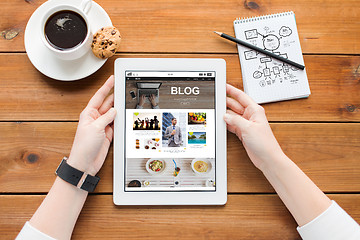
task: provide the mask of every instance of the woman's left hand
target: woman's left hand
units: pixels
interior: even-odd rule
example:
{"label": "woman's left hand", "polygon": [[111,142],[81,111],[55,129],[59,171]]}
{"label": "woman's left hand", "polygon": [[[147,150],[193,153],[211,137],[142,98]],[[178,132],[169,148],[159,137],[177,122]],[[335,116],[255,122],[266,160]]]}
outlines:
{"label": "woman's left hand", "polygon": [[86,172],[91,175],[95,175],[99,171],[103,164],[107,155],[109,148],[113,138],[113,127],[111,124],[114,120],[116,115],[116,111],[113,107],[114,101],[114,94],[108,95],[114,85],[114,76],[111,76],[105,83],[95,94],[91,99],[85,109],[81,112],[77,129],[71,152],[68,160],[68,164],[77,169]]}

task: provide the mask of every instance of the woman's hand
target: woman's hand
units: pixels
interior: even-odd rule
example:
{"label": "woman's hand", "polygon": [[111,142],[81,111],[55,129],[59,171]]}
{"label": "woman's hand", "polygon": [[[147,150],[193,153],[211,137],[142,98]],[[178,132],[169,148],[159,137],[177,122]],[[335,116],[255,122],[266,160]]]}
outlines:
{"label": "woman's hand", "polygon": [[291,213],[299,225],[302,226],[315,218],[325,211],[332,204],[329,199],[282,151],[277,141],[274,136],[266,118],[264,109],[253,101],[248,95],[232,86],[227,85],[227,94],[233,98],[227,98],[227,106],[232,110],[228,110],[224,117],[228,127],[228,130],[236,134],[242,142],[250,158],[256,167],[261,170]]}
{"label": "woman's hand", "polygon": [[99,171],[103,164],[109,149],[110,144],[113,138],[113,126],[111,125],[116,115],[116,111],[113,107],[114,101],[114,95],[107,96],[113,87],[114,85],[114,76],[111,76],[100,89],[96,92],[80,115],[79,121],[75,137],[70,155],[68,160],[68,164],[80,170],[88,173],[91,175],[95,175]]}
{"label": "woman's hand", "polygon": [[224,117],[225,122],[227,123],[227,127],[230,132],[235,133],[242,142],[250,158],[255,166],[261,170],[263,170],[271,160],[282,155],[283,153],[277,141],[272,132],[265,114],[264,108],[254,102],[250,97],[240,90],[228,84],[226,90],[228,96],[227,99],[227,107],[231,110],[228,110]]}

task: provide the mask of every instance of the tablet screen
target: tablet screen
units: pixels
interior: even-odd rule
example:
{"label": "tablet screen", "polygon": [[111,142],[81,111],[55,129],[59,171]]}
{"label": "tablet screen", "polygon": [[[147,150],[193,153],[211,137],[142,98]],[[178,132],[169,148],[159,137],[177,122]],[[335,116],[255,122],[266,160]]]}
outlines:
{"label": "tablet screen", "polygon": [[127,70],[125,74],[125,132],[124,191],[215,191],[215,148],[215,124],[215,72],[193,71],[189,72],[147,71],[133,71]]}

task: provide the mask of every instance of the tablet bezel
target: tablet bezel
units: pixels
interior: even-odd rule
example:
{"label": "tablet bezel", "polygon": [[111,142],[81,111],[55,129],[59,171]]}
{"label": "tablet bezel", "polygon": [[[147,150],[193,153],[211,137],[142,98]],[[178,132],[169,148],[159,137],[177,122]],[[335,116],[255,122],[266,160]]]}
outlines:
{"label": "tablet bezel", "polygon": [[[118,58],[115,62],[115,69],[114,106],[117,111],[117,115],[114,122],[114,139],[113,150],[114,154],[113,167],[114,172],[113,181],[113,201],[115,205],[224,205],[227,200],[227,171],[226,138],[226,125],[223,119],[226,109],[226,63],[224,59],[197,59],[191,58],[187,59],[175,58],[177,59],[167,58]],[[215,153],[216,181],[216,190],[212,192],[185,192],[181,191],[167,192],[128,192],[124,191],[124,156],[125,110],[125,72],[130,70],[153,71],[215,71],[215,106],[216,124],[215,128],[216,134],[216,149]]]}

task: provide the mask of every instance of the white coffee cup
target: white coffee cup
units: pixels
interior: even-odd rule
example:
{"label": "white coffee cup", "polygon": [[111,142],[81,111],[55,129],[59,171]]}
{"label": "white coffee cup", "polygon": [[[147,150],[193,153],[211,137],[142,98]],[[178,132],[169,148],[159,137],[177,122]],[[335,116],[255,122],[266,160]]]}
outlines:
{"label": "white coffee cup", "polygon": [[[92,33],[89,21],[87,15],[91,8],[92,4],[92,0],[83,0],[79,6],[70,5],[68,4],[64,4],[58,5],[50,9],[46,12],[42,18],[40,30],[41,38],[45,46],[57,57],[64,60],[72,60],[77,59],[81,57],[90,50],[91,46],[92,38]],[[45,26],[48,19],[55,13],[61,11],[65,11],[65,10],[74,12],[80,15],[84,20],[87,26],[87,31],[86,36],[82,43],[75,47],[63,50],[60,50],[50,45],[45,35]]]}

